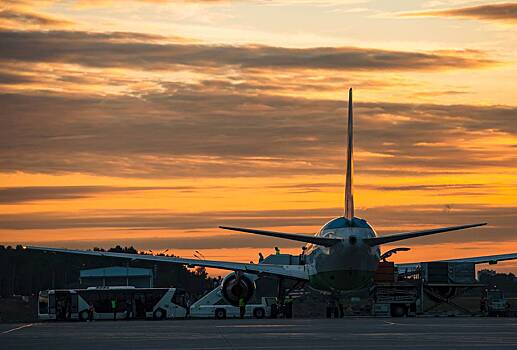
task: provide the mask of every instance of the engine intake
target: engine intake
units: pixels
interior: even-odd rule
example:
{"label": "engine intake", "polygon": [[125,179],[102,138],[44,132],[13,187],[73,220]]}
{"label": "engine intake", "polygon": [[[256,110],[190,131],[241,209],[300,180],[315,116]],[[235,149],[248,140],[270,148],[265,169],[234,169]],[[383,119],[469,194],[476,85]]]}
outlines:
{"label": "engine intake", "polygon": [[239,306],[239,301],[242,296],[246,303],[251,299],[255,291],[256,287],[255,282],[248,277],[244,274],[238,274],[234,272],[225,277],[222,283],[221,287],[222,295],[227,302],[234,306]]}

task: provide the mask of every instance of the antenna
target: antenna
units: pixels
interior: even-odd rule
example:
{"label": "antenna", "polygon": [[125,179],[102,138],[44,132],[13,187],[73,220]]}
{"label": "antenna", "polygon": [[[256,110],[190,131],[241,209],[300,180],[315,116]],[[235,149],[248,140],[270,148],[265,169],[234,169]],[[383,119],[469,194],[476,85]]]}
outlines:
{"label": "antenna", "polygon": [[351,220],[354,216],[353,186],[353,113],[352,92],[352,88],[349,89],[348,110],[348,118],[347,141],[346,170],[345,191],[345,209],[344,214],[345,218]]}

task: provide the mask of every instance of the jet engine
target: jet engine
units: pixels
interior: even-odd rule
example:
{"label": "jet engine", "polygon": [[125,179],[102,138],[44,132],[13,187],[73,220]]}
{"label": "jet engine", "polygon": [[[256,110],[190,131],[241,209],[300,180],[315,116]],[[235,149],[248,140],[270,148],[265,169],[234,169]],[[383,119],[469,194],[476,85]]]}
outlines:
{"label": "jet engine", "polygon": [[242,296],[247,303],[251,299],[255,291],[256,287],[255,282],[251,278],[244,274],[240,272],[233,272],[225,277],[222,283],[221,289],[222,295],[227,302],[234,306],[239,306],[239,301]]}

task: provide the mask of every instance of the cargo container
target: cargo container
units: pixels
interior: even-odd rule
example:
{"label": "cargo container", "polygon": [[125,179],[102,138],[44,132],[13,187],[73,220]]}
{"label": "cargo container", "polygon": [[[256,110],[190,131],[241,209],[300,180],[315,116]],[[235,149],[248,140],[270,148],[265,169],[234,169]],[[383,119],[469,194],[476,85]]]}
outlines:
{"label": "cargo container", "polygon": [[423,280],[427,283],[435,283],[443,284],[454,283],[459,284],[474,283],[476,282],[475,275],[475,266],[473,263],[457,262],[427,262],[425,263],[421,263],[421,272]]}

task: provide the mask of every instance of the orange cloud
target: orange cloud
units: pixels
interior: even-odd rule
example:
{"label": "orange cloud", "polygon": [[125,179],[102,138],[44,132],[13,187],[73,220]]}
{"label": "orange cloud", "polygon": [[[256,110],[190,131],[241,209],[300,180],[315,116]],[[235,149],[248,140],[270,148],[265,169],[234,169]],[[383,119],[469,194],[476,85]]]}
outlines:
{"label": "orange cloud", "polygon": [[409,71],[414,70],[428,71],[450,69],[475,68],[495,65],[496,61],[484,57],[480,52],[467,50],[440,52],[413,52],[351,47],[319,47],[298,49],[258,45],[244,45],[240,46],[178,43],[156,44],[146,40],[147,35],[126,33],[100,33],[73,31],[24,32],[0,31],[0,38],[2,53],[1,60],[15,60],[23,62],[47,62],[75,64],[92,67],[103,67],[130,68],[152,70],[165,70],[180,66],[206,68],[226,66],[245,69],[262,68],[285,69],[317,69],[359,71]]}

